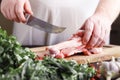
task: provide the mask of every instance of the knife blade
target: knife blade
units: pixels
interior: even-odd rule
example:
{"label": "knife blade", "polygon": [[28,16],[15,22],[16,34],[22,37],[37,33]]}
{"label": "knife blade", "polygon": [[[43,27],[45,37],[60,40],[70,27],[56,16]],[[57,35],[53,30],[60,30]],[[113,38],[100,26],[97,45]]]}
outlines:
{"label": "knife blade", "polygon": [[65,27],[61,27],[54,25],[51,24],[46,22],[31,15],[27,14],[25,14],[26,20],[27,18],[26,24],[30,26],[38,29],[44,31],[48,33],[59,33],[63,32],[66,28]]}

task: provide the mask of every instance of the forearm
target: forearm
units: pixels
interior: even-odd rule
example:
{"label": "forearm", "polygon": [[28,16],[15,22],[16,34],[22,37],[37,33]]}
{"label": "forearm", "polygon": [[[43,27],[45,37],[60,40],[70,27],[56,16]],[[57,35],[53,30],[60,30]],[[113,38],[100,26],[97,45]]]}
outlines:
{"label": "forearm", "polygon": [[116,19],[120,12],[120,0],[100,0],[100,1],[96,9],[95,14],[100,14],[101,16],[105,16],[109,18],[111,22],[111,23]]}

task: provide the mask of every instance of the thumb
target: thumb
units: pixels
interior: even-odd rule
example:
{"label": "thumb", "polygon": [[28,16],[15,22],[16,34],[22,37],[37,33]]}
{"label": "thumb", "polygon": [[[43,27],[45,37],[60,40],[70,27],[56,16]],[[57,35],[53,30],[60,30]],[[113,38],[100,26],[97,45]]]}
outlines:
{"label": "thumb", "polygon": [[25,13],[31,14],[32,16],[33,13],[31,7],[30,2],[27,0],[24,6]]}

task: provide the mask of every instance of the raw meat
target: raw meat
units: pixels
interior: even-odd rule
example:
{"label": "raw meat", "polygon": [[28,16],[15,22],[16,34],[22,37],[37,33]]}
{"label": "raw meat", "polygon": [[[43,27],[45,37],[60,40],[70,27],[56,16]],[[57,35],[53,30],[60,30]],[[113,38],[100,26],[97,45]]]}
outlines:
{"label": "raw meat", "polygon": [[58,44],[47,47],[46,50],[50,52],[49,53],[48,55],[53,56],[51,57],[62,58],[67,57],[75,54],[83,52],[85,55],[90,55],[92,52],[93,54],[100,53],[102,50],[102,48],[98,48],[88,49],[85,48],[85,45],[82,44],[81,38],[83,35],[84,31],[82,30],[78,31],[75,35],[74,33],[71,38],[69,40],[59,43]]}

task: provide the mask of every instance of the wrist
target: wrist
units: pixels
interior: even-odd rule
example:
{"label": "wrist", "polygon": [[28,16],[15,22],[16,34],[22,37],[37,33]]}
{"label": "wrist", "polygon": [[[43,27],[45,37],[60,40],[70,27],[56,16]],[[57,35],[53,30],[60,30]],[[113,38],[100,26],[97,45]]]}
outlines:
{"label": "wrist", "polygon": [[110,20],[112,24],[114,21],[118,16],[120,12],[120,7],[119,3],[120,5],[120,0],[112,1],[114,0],[100,0],[99,4],[98,5],[94,14],[98,14],[101,15],[102,18],[102,16],[108,18],[109,22]]}
{"label": "wrist", "polygon": [[109,25],[111,26],[114,20],[110,18],[111,17],[107,14],[103,12],[97,12],[92,15],[94,16],[99,20],[101,20],[105,22]]}
{"label": "wrist", "polygon": [[101,10],[99,11],[95,11],[95,13],[94,14],[102,18],[104,19],[102,20],[106,20],[109,21],[110,24],[112,24],[116,18],[118,16],[113,16],[115,15],[111,13],[113,12],[109,12],[111,11],[105,9],[101,7]]}

